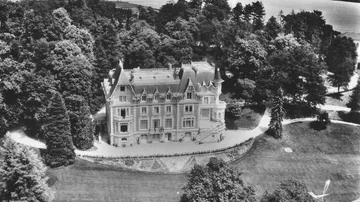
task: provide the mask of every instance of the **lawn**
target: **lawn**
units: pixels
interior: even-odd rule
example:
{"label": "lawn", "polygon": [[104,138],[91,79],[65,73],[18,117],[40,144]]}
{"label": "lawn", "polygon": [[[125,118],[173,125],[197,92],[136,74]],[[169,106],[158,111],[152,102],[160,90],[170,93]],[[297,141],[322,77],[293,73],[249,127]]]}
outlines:
{"label": "lawn", "polygon": [[[51,169],[49,173],[52,177],[56,177],[60,179],[52,186],[56,190],[55,201],[74,201],[78,202],[83,201],[105,202],[118,201],[143,201],[164,202],[179,201],[182,192],[181,188],[186,184],[186,175],[170,175],[158,173],[150,173],[125,170],[118,167],[111,166],[94,163],[79,159],[77,159],[75,165],[65,168]],[[53,182],[56,180],[49,179]]]}
{"label": "lawn", "polygon": [[[309,128],[309,122],[286,125],[284,128],[284,139],[279,141],[264,135],[257,137],[251,150],[241,158],[231,164],[243,172],[243,179],[254,186],[257,196],[260,197],[266,189],[272,191],[277,185],[281,181],[292,177],[304,182],[310,190],[320,195],[326,180],[330,179],[331,183],[328,191],[331,195],[325,199],[329,202],[348,202],[360,198],[360,127],[338,124],[330,124],[327,129],[319,132]],[[285,153],[284,147],[290,147],[294,153]]]}

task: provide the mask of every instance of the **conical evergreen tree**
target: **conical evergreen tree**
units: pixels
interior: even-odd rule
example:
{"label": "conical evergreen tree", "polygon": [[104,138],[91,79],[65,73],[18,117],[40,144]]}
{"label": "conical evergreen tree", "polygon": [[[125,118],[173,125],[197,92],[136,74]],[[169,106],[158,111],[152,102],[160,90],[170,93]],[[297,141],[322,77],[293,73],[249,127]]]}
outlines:
{"label": "conical evergreen tree", "polygon": [[269,124],[269,128],[267,132],[267,133],[275,138],[279,139],[282,138],[282,131],[283,129],[282,124],[283,118],[285,114],[285,109],[283,108],[284,100],[283,96],[283,92],[282,88],[279,88],[276,93],[276,94],[273,99],[273,105],[271,111],[271,119]]}
{"label": "conical evergreen tree", "polygon": [[46,168],[42,162],[38,157],[33,150],[28,147],[15,142],[6,136],[4,141],[5,153],[5,158],[0,168],[0,173],[2,177],[3,184],[1,194],[1,201],[22,201],[41,202],[45,202],[52,201],[54,197],[54,192],[50,189],[46,183],[47,179],[48,179],[45,175]]}
{"label": "conical evergreen tree", "polygon": [[357,85],[354,89],[349,101],[349,103],[347,103],[347,107],[351,108],[351,112],[359,112],[360,114],[360,78],[357,83]]}
{"label": "conical evergreen tree", "polygon": [[54,91],[50,100],[50,104],[48,108],[47,124],[45,126],[46,138],[46,142],[47,148],[44,155],[45,159],[45,163],[51,167],[55,167],[72,164],[74,163],[75,155],[74,148],[71,135],[70,128],[69,116],[68,116],[64,101],[62,97],[58,91]]}
{"label": "conical evergreen tree", "polygon": [[90,117],[91,116],[90,109],[86,101],[82,96],[72,95],[74,96],[69,96],[65,98],[66,105],[69,115],[71,127],[71,131],[73,143],[75,147],[79,149],[84,150],[91,148],[93,145],[94,135],[93,137],[94,131],[94,126]]}
{"label": "conical evergreen tree", "polygon": [[350,98],[349,103],[347,103],[347,107],[351,108],[350,117],[351,121],[356,123],[360,123],[360,80],[359,78],[357,85],[353,91],[353,92]]}

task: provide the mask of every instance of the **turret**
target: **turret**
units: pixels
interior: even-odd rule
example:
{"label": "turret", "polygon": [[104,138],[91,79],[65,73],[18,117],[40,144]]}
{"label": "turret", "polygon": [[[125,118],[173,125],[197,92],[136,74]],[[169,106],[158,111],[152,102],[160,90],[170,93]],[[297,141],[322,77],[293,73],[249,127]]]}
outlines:
{"label": "turret", "polygon": [[222,83],[225,81],[221,79],[220,70],[219,68],[215,68],[214,78],[213,80],[213,84],[216,88],[215,97],[215,104],[219,104],[219,97],[222,91]]}

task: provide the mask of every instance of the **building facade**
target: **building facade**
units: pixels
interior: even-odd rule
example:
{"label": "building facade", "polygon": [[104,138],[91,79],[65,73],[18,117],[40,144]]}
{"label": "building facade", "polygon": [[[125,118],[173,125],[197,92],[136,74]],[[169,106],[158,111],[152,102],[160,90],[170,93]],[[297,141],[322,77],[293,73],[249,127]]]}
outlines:
{"label": "building facade", "polygon": [[110,138],[110,144],[117,146],[132,146],[138,144],[144,144],[156,142],[193,141],[200,143],[216,141],[221,141],[224,137],[225,126],[224,121],[226,103],[219,100],[223,80],[221,79],[219,69],[218,69],[206,62],[194,62],[190,64],[184,64],[181,68],[177,68],[145,69],[138,68],[130,70],[123,69],[121,61],[119,67],[115,70],[110,71],[109,76],[102,83],[106,99],[106,107],[107,125]]}

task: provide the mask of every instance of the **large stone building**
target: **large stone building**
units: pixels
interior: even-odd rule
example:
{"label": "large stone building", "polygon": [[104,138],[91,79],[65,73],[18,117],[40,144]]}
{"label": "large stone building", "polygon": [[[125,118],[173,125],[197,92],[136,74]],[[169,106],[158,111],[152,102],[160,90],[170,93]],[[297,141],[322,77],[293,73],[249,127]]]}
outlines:
{"label": "large stone building", "polygon": [[115,70],[110,71],[109,78],[104,79],[103,86],[106,98],[106,109],[108,130],[111,145],[115,145],[122,146],[157,142],[188,141],[194,141],[199,143],[217,141],[223,140],[225,128],[224,119],[226,103],[219,100],[223,80],[221,79],[219,69],[215,68],[206,62],[194,62],[190,64],[184,64],[181,68],[177,68],[145,69],[136,68],[131,70],[124,69],[121,61],[119,67]]}

